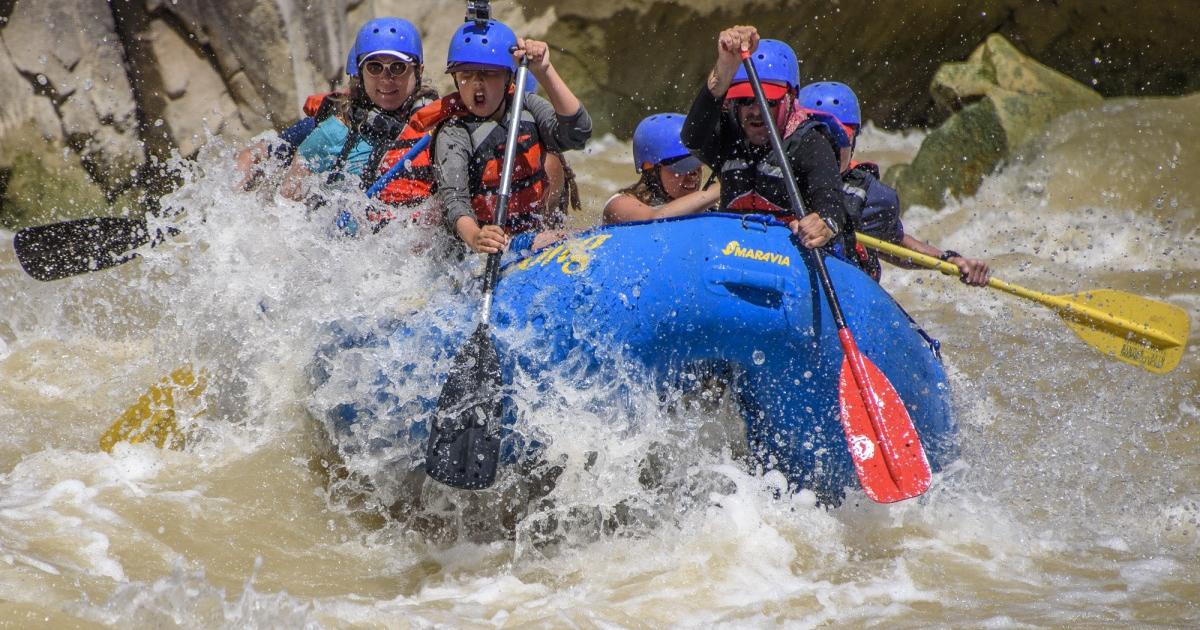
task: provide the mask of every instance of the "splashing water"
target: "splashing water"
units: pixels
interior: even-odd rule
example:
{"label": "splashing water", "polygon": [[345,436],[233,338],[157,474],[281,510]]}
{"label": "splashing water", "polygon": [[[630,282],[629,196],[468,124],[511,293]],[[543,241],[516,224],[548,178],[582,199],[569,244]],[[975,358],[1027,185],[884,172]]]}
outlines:
{"label": "splashing water", "polygon": [[[910,626],[1191,626],[1200,623],[1200,455],[1200,366],[1194,340],[1176,371],[1161,377],[1100,357],[1040,307],[927,272],[886,269],[884,284],[942,344],[961,426],[963,458],[921,499],[883,507],[856,495],[833,511],[818,507],[811,493],[786,495],[782,477],[747,469],[741,424],[717,383],[690,397],[652,391],[633,369],[582,383],[570,361],[546,384],[517,373],[513,391],[526,422],[551,444],[546,466],[524,477],[508,473],[494,490],[472,495],[443,488],[395,466],[406,454],[374,446],[395,424],[330,444],[334,429],[318,411],[340,400],[372,400],[381,388],[367,378],[380,365],[411,365],[421,375],[444,370],[450,358],[418,347],[379,346],[344,355],[349,368],[313,390],[308,369],[330,326],[404,319],[470,281],[471,267],[428,252],[446,248],[437,227],[395,224],[371,238],[338,238],[332,229],[335,207],[363,211],[351,193],[314,212],[263,187],[251,194],[232,190],[231,148],[213,142],[195,161],[177,163],[184,184],[162,201],[181,236],[114,270],[41,284],[22,275],[8,248],[0,252],[0,284],[9,298],[0,316],[0,415],[9,431],[0,444],[0,618],[9,623],[313,627],[361,625],[859,627],[871,623]],[[926,241],[988,259],[996,276],[1054,294],[1109,286],[1180,305],[1196,320],[1200,303],[1200,183],[1185,176],[1200,165],[1200,128],[1200,98],[1122,101],[1063,117],[1044,138],[986,181],[979,194],[938,211],[915,207],[904,216],[907,230]],[[98,451],[96,438],[149,384],[183,364],[210,377],[202,406],[180,410],[190,439],[182,452],[123,443],[110,455]],[[587,226],[609,193],[632,180],[628,144],[602,138],[574,162],[590,212],[572,219]],[[875,155],[911,154],[914,139],[867,129],[859,146]],[[400,403],[438,391],[398,374],[384,389]],[[447,326],[449,321],[405,322],[411,328]]]}

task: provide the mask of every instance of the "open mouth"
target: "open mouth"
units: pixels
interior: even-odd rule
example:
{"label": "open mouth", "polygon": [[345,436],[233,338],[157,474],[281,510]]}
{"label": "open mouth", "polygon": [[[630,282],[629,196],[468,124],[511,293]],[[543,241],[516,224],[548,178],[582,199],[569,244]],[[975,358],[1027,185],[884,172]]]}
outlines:
{"label": "open mouth", "polygon": [[486,102],[486,98],[483,92],[476,92],[473,96],[473,101],[475,105],[480,106],[484,105]]}

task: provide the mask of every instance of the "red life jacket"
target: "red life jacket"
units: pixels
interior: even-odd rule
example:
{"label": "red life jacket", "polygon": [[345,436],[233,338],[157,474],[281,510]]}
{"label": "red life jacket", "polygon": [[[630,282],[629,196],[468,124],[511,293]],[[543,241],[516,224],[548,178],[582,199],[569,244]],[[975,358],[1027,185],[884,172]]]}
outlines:
{"label": "red life jacket", "polygon": [[[510,234],[540,228],[546,187],[548,182],[544,167],[545,151],[536,122],[530,111],[522,112],[518,133],[518,143],[506,220],[503,228]],[[507,131],[501,124],[489,121],[481,124],[472,134],[473,153],[469,162],[469,185],[472,208],[479,223],[492,223],[497,209]],[[462,119],[470,114],[458,94],[453,93],[426,106],[411,116],[407,127],[400,137],[405,146],[387,153],[381,165],[382,169],[390,168],[421,136],[443,124],[465,124]],[[413,160],[409,170],[386,186],[379,198],[394,203],[409,203],[422,200],[432,192],[434,179],[428,150]],[[393,199],[412,199],[412,201],[393,201]]]}

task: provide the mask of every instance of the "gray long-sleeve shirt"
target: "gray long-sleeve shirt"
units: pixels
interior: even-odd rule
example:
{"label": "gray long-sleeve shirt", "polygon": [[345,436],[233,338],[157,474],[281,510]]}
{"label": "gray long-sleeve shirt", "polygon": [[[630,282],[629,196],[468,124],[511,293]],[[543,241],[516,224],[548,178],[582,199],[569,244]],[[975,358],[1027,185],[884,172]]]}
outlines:
{"label": "gray long-sleeve shirt", "polygon": [[[463,124],[443,124],[435,136],[432,155],[437,175],[437,196],[443,207],[446,226],[454,234],[457,220],[464,216],[475,216],[472,208],[469,172],[475,145],[497,125],[506,132],[509,118],[507,114],[500,122],[469,116],[460,119]],[[525,108],[532,116],[537,125],[541,140],[548,150],[556,152],[583,148],[592,134],[592,120],[582,104],[577,112],[569,116],[558,115],[549,101],[535,94],[525,96]]]}

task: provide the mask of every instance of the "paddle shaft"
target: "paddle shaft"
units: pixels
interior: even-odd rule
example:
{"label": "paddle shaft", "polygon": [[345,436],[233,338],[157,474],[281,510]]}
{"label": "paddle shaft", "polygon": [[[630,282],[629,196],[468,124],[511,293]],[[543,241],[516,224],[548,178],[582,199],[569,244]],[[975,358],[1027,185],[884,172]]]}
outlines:
{"label": "paddle shaft", "polygon": [[[882,412],[874,402],[878,398],[874,393],[864,360],[847,325],[834,287],[827,270],[822,253],[813,251],[811,257],[836,325],[840,342],[854,379],[862,393],[869,418],[878,438],[878,443],[885,455],[883,459],[889,473],[893,479],[899,478],[900,472],[894,467],[893,461],[900,455],[893,451],[890,441],[883,438],[886,434]],[[770,142],[779,161],[792,209],[798,219],[806,215],[807,211],[798,190],[779,132],[771,115],[770,108],[749,52],[742,52],[742,61],[769,134]]]}
{"label": "paddle shaft", "polygon": [[[528,73],[528,57],[522,57],[517,72],[514,92],[509,120],[509,126],[503,160],[502,175],[497,208],[494,218],[494,223],[503,229],[506,221],[512,183],[512,173],[516,154],[521,116],[524,106],[525,89]],[[488,255],[486,263],[483,290],[484,294],[480,317],[480,323],[489,322],[493,294],[499,275],[500,263],[503,252],[496,252]]]}
{"label": "paddle shaft", "polygon": [[[798,190],[790,164],[783,146],[780,134],[770,113],[770,108],[755,68],[748,52],[743,52],[743,63],[768,130],[771,144],[779,160],[786,188],[794,213],[798,219],[806,215],[807,211]],[[839,332],[847,327],[822,255],[814,251],[812,259]]]}
{"label": "paddle shaft", "polygon": [[[1144,324],[1106,313],[1098,309],[1063,298],[1039,292],[991,277],[986,286],[1039,303],[1053,309],[1061,315],[1069,318],[1087,320],[1110,330],[1130,332],[1160,347],[1180,347],[1184,342]],[[857,240],[870,248],[914,263],[925,268],[934,269],[944,274],[957,277],[962,274],[956,265],[861,233],[856,233]]]}

